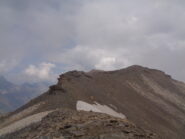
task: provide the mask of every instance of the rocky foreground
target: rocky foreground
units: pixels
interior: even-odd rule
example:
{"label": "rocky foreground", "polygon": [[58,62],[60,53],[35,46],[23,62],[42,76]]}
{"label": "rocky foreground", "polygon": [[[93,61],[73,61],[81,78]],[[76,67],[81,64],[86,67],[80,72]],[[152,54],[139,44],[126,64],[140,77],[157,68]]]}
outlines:
{"label": "rocky foreground", "polygon": [[79,111],[67,110],[61,109],[63,110],[58,110],[49,114],[45,117],[42,120],[42,121],[31,125],[23,129],[8,135],[1,137],[1,139],[75,139],[129,139],[158,139],[160,138],[156,135],[148,131],[142,130],[144,129],[139,128],[132,123],[125,119],[116,118],[108,115],[99,113],[91,112]]}

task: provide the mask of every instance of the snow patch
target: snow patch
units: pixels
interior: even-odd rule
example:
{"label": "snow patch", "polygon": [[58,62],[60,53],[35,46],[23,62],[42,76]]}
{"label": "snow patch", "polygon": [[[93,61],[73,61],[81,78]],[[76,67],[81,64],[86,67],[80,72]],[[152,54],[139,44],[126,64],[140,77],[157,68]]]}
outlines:
{"label": "snow patch", "polygon": [[33,111],[37,110],[40,106],[40,105],[44,104],[44,102],[40,102],[40,103],[34,105],[30,107],[29,107],[26,109],[18,113],[13,115],[8,118],[6,118],[6,120],[0,123],[0,129],[6,126],[7,125],[8,125],[19,120],[27,115],[31,114]]}
{"label": "snow patch", "polygon": [[96,112],[103,113],[116,117],[125,119],[127,117],[121,113],[119,113],[115,111],[109,107],[105,105],[102,105],[96,102],[94,103],[96,104],[90,104],[83,101],[77,101],[76,108],[77,110],[90,111]]}
{"label": "snow patch", "polygon": [[18,121],[14,122],[14,123],[9,125],[5,127],[0,129],[0,136],[1,136],[5,134],[14,132],[28,126],[33,123],[36,123],[42,120],[42,118],[49,114],[49,113],[53,111],[46,111],[44,112],[38,113],[27,117]]}

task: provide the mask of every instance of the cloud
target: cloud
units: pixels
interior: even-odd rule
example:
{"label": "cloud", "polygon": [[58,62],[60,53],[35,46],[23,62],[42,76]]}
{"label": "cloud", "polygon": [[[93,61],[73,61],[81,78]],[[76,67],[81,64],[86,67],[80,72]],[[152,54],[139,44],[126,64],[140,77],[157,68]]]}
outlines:
{"label": "cloud", "polygon": [[24,72],[25,72],[25,74],[32,78],[35,78],[41,80],[53,80],[52,70],[55,66],[54,64],[50,63],[42,63],[37,66],[33,65],[29,65],[28,68],[26,68]]}
{"label": "cloud", "polygon": [[[49,75],[38,77],[38,69],[45,66],[38,64],[44,61],[48,61],[56,66],[52,74],[59,74],[64,71],[76,69],[81,70],[89,70],[96,68],[106,70],[111,70],[125,67],[134,64],[138,64],[163,70],[170,74],[175,78],[185,81],[185,76],[184,71],[185,67],[183,59],[185,59],[185,40],[184,42],[185,34],[185,9],[184,11],[185,2],[181,0],[139,0],[134,0],[130,1],[124,0],[66,0],[34,0],[25,2],[25,0],[6,0],[0,1],[0,50],[1,63],[6,63],[1,65],[1,71],[14,71],[16,67],[20,67],[20,72],[31,63],[34,65],[28,67],[30,73],[37,71],[33,76],[36,78],[48,80],[53,68],[49,68]],[[11,60],[16,59],[16,66],[11,66]]]}
{"label": "cloud", "polygon": [[12,59],[13,60],[0,60],[0,73],[4,73],[8,72],[17,65],[17,61]]}
{"label": "cloud", "polygon": [[112,67],[116,61],[117,60],[113,57],[103,57],[97,65],[96,63],[95,67],[98,69],[101,69],[112,70],[113,67]]}
{"label": "cloud", "polygon": [[113,70],[121,67],[125,67],[131,65],[132,63],[127,59],[129,58],[123,58],[121,57],[125,57],[128,55],[128,51],[124,49],[118,49],[112,50],[99,48],[92,46],[83,46],[79,45],[62,53],[59,53],[54,56],[51,57],[50,60],[57,63],[62,63],[66,66],[62,68],[64,69],[62,70],[66,71],[74,69],[83,70],[87,71],[95,68],[96,69],[109,70]]}

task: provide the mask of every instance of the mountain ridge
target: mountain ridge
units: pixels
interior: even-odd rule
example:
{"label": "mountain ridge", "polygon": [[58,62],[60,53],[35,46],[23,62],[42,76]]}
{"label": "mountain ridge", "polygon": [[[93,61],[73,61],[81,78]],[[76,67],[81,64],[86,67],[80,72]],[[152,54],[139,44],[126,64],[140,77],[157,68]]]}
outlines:
{"label": "mountain ridge", "polygon": [[40,96],[32,100],[28,103],[14,112],[10,114],[8,118],[27,110],[38,104],[37,108],[23,116],[20,119],[27,116],[46,111],[65,108],[76,110],[77,101],[81,100],[90,104],[95,104],[96,101],[101,105],[103,105],[111,107],[118,112],[123,114],[131,121],[142,128],[149,130],[163,138],[167,138],[172,139],[176,138],[179,139],[183,139],[185,135],[185,100],[185,83],[177,81],[173,79],[168,75],[161,71],[155,69],[151,69],[144,67],[135,65],[127,68],[114,71],[95,71],[91,72],[75,71],[71,71],[63,74],[59,76],[57,85],[50,86],[49,90]]}

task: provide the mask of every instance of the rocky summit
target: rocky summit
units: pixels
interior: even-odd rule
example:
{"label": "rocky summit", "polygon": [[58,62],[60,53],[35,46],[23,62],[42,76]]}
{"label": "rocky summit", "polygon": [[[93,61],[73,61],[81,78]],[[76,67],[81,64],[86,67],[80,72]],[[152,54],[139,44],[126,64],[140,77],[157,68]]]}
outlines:
{"label": "rocky summit", "polygon": [[185,83],[175,80],[169,75],[159,70],[149,68],[135,65],[127,68],[113,71],[107,71],[93,70],[89,72],[77,71],[70,71],[59,76],[57,84],[50,86],[49,90],[13,112],[1,117],[0,120],[0,134],[1,138],[30,138],[34,139],[41,138],[72,138],[113,139],[117,139],[121,138],[126,139],[147,138],[166,139],[184,139],[185,135]]}

